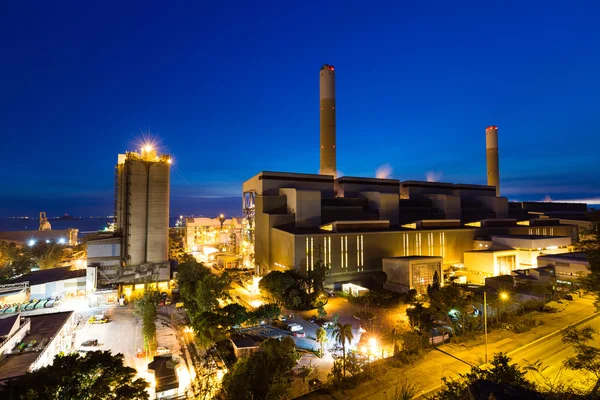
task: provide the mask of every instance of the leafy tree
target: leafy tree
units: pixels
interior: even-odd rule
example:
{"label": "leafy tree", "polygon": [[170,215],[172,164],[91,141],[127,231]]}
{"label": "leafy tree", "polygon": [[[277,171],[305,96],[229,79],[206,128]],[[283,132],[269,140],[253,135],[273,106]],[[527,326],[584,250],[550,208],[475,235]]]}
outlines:
{"label": "leafy tree", "polygon": [[238,360],[230,371],[224,377],[220,394],[222,398],[240,400],[250,399],[254,400],[259,399],[276,398],[284,392],[286,387],[284,377],[296,365],[298,358],[294,342],[291,337],[287,336],[280,340],[270,338],[261,343],[261,351],[254,353],[249,357]]}
{"label": "leafy tree", "polygon": [[353,339],[352,326],[349,324],[342,324],[338,322],[334,331],[333,332],[333,337],[336,342],[341,346],[342,350],[342,368],[343,376],[347,375],[346,374],[346,344],[350,344]]}
{"label": "leafy tree", "polygon": [[324,353],[324,348],[328,340],[327,332],[326,331],[323,327],[319,327],[316,331],[316,341],[319,343],[320,347],[320,356],[322,357]]}
{"label": "leafy tree", "polygon": [[236,303],[232,303],[227,305],[219,310],[219,312],[224,318],[224,323],[230,327],[240,325],[247,321],[249,317],[246,308]]}
{"label": "leafy tree", "polygon": [[0,241],[0,283],[4,283],[11,279],[30,272],[35,263],[29,250],[27,247],[23,248],[18,247],[15,243],[11,242]]}
{"label": "leafy tree", "polygon": [[320,320],[324,320],[327,316],[327,313],[323,306],[319,306],[317,312],[317,316]]}
{"label": "leafy tree", "polygon": [[153,351],[156,347],[156,326],[155,322],[157,317],[157,306],[159,299],[159,292],[147,291],[142,296],[134,301],[135,309],[135,313],[142,321],[142,334],[144,341],[144,349],[149,353]]}
{"label": "leafy tree", "polygon": [[402,350],[410,354],[418,354],[424,346],[425,338],[417,332],[413,331],[407,331],[409,332],[404,332],[399,335],[402,341]]}
{"label": "leafy tree", "polygon": [[288,273],[288,271],[284,272],[278,271],[272,271],[261,279],[259,283],[259,288],[265,297],[269,298],[269,302],[274,302],[283,305],[289,289],[295,286],[296,280],[292,274]]}
{"label": "leafy tree", "polygon": [[281,312],[281,308],[277,304],[273,303],[268,303],[270,304],[265,304],[261,305],[255,309],[252,313],[254,314],[252,319],[259,320],[264,319],[268,321],[271,321],[275,319],[279,316]]}
{"label": "leafy tree", "polygon": [[593,395],[597,395],[600,391],[600,348],[592,346],[588,343],[598,343],[594,336],[598,334],[597,330],[590,326],[587,326],[580,329],[573,327],[567,328],[563,334],[563,342],[572,345],[576,354],[564,360],[564,364],[568,369],[581,370],[591,373],[595,376],[597,381],[593,390]]}
{"label": "leafy tree", "polygon": [[319,259],[313,266],[312,270],[307,271],[307,277],[310,285],[314,293],[321,293],[324,289],[324,282],[326,277],[330,270],[330,266],[326,265],[323,261]]}
{"label": "leafy tree", "polygon": [[580,236],[582,239],[575,243],[575,249],[578,251],[586,251],[588,255],[589,269],[589,274],[580,278],[580,282],[585,289],[595,295],[596,299],[594,304],[597,310],[600,310],[600,210],[594,210],[590,209],[588,212],[592,226],[589,230],[584,231]]}
{"label": "leafy tree", "polygon": [[519,388],[527,390],[534,390],[535,386],[525,378],[526,372],[521,370],[517,364],[511,364],[511,358],[503,353],[494,354],[494,357],[490,363],[491,367],[488,369],[483,369],[476,366],[472,367],[471,371],[465,374],[460,374],[460,380],[454,380],[446,378],[442,378],[443,383],[441,391],[433,398],[439,400],[459,400],[471,398],[469,392],[469,388],[478,381],[484,380],[509,387]]}
{"label": "leafy tree", "polygon": [[357,375],[363,371],[365,366],[367,363],[367,358],[354,351],[348,351],[347,354],[340,356],[339,352],[334,352],[333,355],[334,362],[329,376],[336,381],[342,381],[346,375],[344,370],[353,377]]}
{"label": "leafy tree", "polygon": [[57,267],[60,262],[63,261],[65,255],[64,252],[64,248],[62,245],[55,243],[39,243],[31,248],[31,252],[36,264],[42,269],[48,269]]}
{"label": "leafy tree", "polygon": [[56,356],[52,365],[41,368],[10,381],[0,387],[0,398],[7,400],[67,399],[88,400],[128,399],[135,400],[144,400],[150,398],[146,390],[148,383],[142,379],[136,379],[136,370],[123,365],[123,354],[114,356],[108,351],[94,351],[82,356],[76,353]]}
{"label": "leafy tree", "polygon": [[227,319],[218,313],[207,311],[197,315],[192,321],[192,325],[194,329],[196,339],[202,346],[207,347],[221,340],[226,339],[226,331],[230,328],[227,324]]}
{"label": "leafy tree", "polygon": [[302,379],[303,383],[307,382],[306,381],[306,378],[310,377],[315,371],[315,369],[310,362],[308,366],[306,365],[302,366],[298,374]]}
{"label": "leafy tree", "polygon": [[434,296],[440,289],[440,281],[438,272],[437,269],[434,273],[433,277],[432,282],[429,286],[428,284],[427,291],[428,295],[430,298]]}

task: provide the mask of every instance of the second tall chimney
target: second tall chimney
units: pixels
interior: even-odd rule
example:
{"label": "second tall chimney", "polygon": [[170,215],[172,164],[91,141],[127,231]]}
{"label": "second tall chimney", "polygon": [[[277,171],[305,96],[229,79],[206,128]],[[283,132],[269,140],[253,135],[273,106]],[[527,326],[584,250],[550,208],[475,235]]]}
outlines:
{"label": "second tall chimney", "polygon": [[487,186],[495,186],[496,190],[496,196],[500,196],[500,184],[498,138],[498,126],[490,126],[486,128],[486,148],[487,170]]}
{"label": "second tall chimney", "polygon": [[336,155],[336,119],[335,82],[335,75],[334,66],[326,64],[320,69],[320,168],[319,173],[325,175],[332,175],[337,178]]}

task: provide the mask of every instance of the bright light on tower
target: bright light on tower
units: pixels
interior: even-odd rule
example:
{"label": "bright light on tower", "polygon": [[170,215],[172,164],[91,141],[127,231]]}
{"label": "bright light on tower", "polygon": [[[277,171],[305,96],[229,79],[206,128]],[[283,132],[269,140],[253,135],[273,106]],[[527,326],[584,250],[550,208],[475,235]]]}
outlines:
{"label": "bright light on tower", "polygon": [[148,152],[152,151],[152,149],[153,149],[151,145],[145,145],[143,149],[143,151]]}

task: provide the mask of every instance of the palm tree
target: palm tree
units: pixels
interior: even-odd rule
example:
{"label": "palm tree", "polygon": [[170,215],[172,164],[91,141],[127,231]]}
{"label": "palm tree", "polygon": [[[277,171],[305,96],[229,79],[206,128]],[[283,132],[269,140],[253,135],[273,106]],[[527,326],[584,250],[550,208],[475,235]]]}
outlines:
{"label": "palm tree", "polygon": [[333,332],[333,336],[334,340],[342,346],[343,356],[342,363],[343,369],[343,374],[345,377],[345,361],[346,351],[345,353],[346,346],[346,342],[351,343],[353,339],[352,328],[351,324],[342,324],[338,322],[334,331]]}
{"label": "palm tree", "polygon": [[316,331],[316,337],[317,341],[320,345],[320,357],[323,357],[324,351],[324,346],[328,339],[326,330],[322,327],[318,327]]}

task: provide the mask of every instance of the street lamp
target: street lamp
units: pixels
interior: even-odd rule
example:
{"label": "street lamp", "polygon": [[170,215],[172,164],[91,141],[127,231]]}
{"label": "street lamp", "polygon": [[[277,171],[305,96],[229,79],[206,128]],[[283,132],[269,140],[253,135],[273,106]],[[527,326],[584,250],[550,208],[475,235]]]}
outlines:
{"label": "street lamp", "polygon": [[218,218],[221,226],[221,230],[223,229],[223,225],[226,219],[225,218],[224,214],[222,213],[221,213]]}
{"label": "street lamp", "polygon": [[[503,303],[502,308],[503,310],[504,308],[504,302],[509,299],[509,296],[507,292],[501,292],[499,296]],[[500,312],[500,324],[501,322],[501,310]]]}

